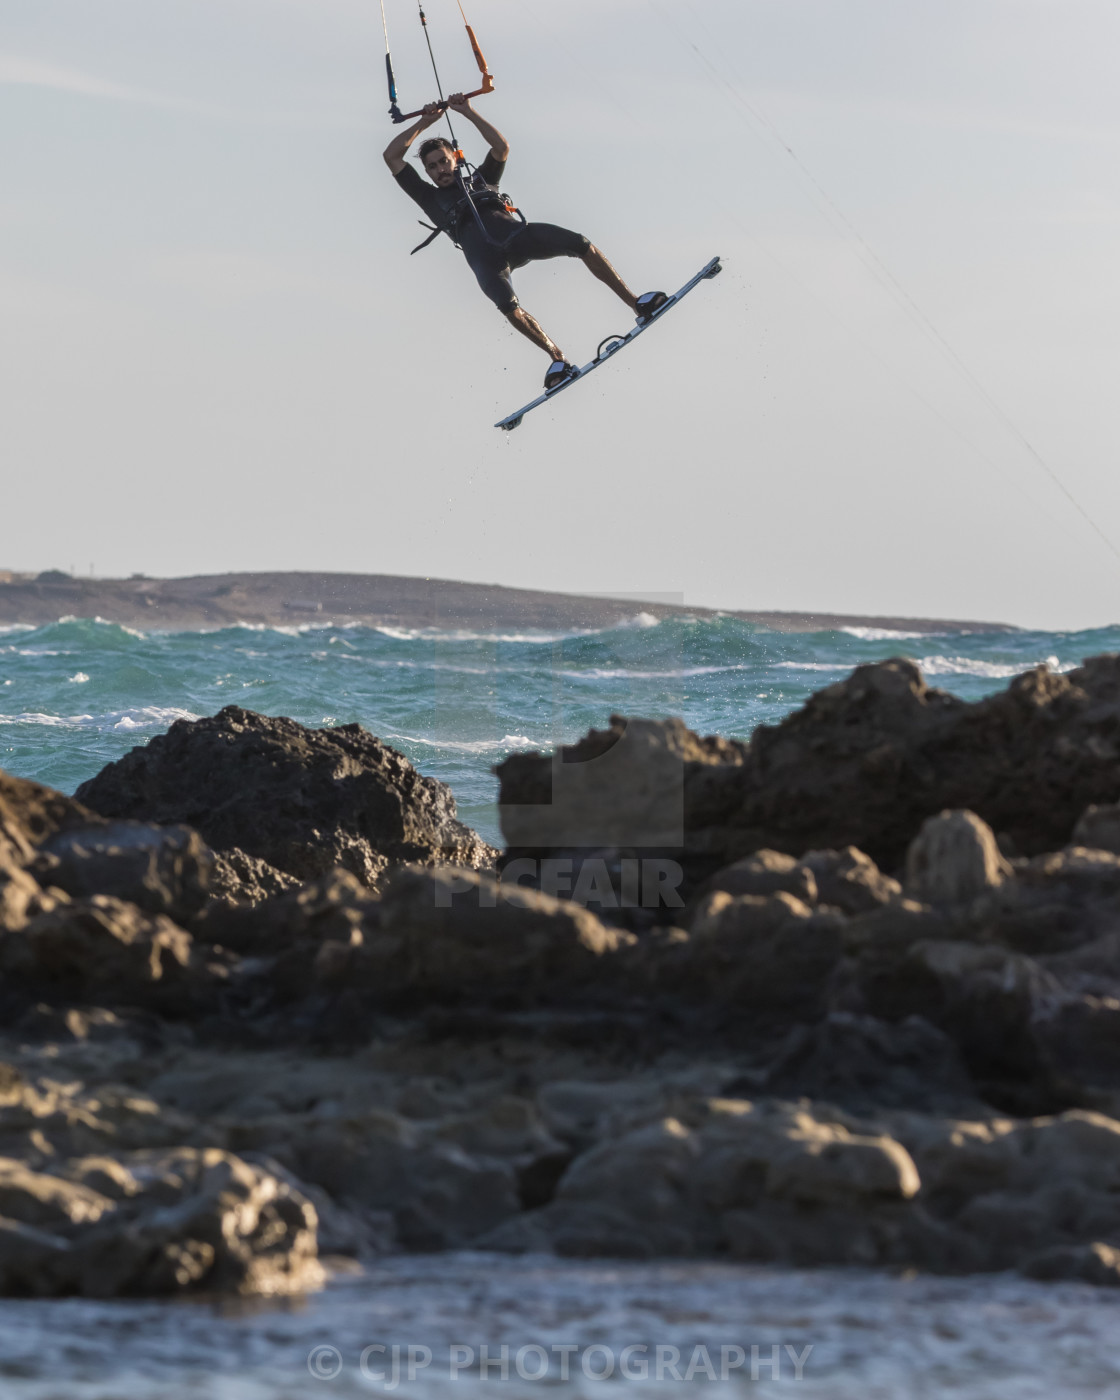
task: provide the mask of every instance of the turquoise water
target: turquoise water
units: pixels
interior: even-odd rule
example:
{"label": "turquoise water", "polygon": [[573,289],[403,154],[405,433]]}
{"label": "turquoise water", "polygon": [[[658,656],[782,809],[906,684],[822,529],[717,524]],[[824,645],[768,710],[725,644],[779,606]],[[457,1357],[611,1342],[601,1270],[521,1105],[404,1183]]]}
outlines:
{"label": "turquoise water", "polygon": [[499,839],[492,768],[507,752],[569,742],[615,713],[650,716],[680,714],[696,731],[746,738],[758,724],[775,722],[861,662],[907,654],[921,664],[930,682],[971,700],[1000,687],[1012,676],[1043,661],[1068,670],[1089,655],[1120,649],[1120,628],[1064,633],[1038,632],[909,633],[860,628],[804,634],[775,633],[732,618],[661,621],[641,613],[626,625],[588,633],[445,632],[389,627],[328,626],[291,628],[237,627],[207,632],[142,633],[103,621],[66,619],[43,627],[0,629],[0,768],[71,791],[107,763],[166,729],[175,719],[206,716],[231,703],[319,727],[357,721],[408,755],[421,770],[451,784],[463,818],[494,842]]}

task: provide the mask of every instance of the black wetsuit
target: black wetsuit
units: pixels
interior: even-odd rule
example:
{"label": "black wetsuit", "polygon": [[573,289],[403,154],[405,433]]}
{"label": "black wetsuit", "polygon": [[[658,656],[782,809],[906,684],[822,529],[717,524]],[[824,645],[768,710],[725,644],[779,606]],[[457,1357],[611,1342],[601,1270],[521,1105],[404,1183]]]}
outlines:
{"label": "black wetsuit", "polygon": [[562,256],[583,257],[591,246],[586,236],[548,223],[524,223],[496,198],[485,198],[486,189],[495,196],[506,164],[489,154],[478,171],[484,188],[476,207],[487,231],[485,235],[456,183],[444,189],[430,183],[408,164],[395,177],[399,185],[424,211],[434,226],[449,234],[461,248],[485,295],[506,315],[520,305],[511,283],[511,271],[530,262]]}

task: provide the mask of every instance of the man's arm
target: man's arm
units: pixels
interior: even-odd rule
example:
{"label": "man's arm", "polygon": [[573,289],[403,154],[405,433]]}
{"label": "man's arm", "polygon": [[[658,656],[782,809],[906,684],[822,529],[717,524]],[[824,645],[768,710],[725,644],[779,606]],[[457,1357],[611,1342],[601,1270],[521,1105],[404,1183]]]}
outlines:
{"label": "man's arm", "polygon": [[479,115],[471,106],[468,99],[463,94],[454,94],[448,100],[448,104],[452,111],[470,121],[478,130],[483,138],[489,145],[491,154],[495,160],[503,163],[508,159],[510,147],[508,142],[501,132]]}
{"label": "man's arm", "polygon": [[439,104],[434,103],[426,105],[419,121],[397,136],[384,151],[384,160],[394,176],[400,173],[406,166],[405,156],[408,150],[419,134],[442,118],[443,111]]}

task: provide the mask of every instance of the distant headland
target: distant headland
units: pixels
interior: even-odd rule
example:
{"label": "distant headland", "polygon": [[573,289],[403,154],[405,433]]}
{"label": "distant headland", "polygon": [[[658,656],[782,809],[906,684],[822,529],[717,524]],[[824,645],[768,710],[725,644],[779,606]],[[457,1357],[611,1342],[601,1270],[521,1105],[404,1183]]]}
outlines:
{"label": "distant headland", "polygon": [[100,618],[126,625],[168,630],[217,628],[241,622],[268,626],[339,622],[424,628],[500,628],[573,629],[611,627],[642,613],[660,619],[672,616],[714,617],[723,614],[781,632],[806,632],[857,626],[916,632],[1019,630],[1002,623],[877,615],[714,609],[643,600],[559,593],[438,579],[370,574],[293,572],[231,573],[166,579],[135,575],[125,580],[82,577],[52,569],[36,574],[0,570],[0,624],[44,624],[68,615]]}

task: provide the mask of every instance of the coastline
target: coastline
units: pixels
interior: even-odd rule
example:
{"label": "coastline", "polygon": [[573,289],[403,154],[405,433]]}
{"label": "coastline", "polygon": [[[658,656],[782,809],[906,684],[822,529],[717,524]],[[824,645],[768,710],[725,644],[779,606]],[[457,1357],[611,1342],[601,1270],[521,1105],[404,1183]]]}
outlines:
{"label": "coastline", "polygon": [[202,630],[249,624],[269,626],[340,623],[419,628],[471,628],[596,629],[617,626],[641,612],[659,620],[675,616],[706,618],[729,616],[779,632],[810,632],[862,626],[901,631],[1019,631],[1017,627],[999,622],[763,610],[720,610],[650,601],[569,594],[429,578],[368,574],[293,572],[231,573],[168,578],[99,579],[70,576],[51,570],[37,576],[0,570],[0,625],[42,625],[66,616],[97,617],[127,626],[172,630]]}

